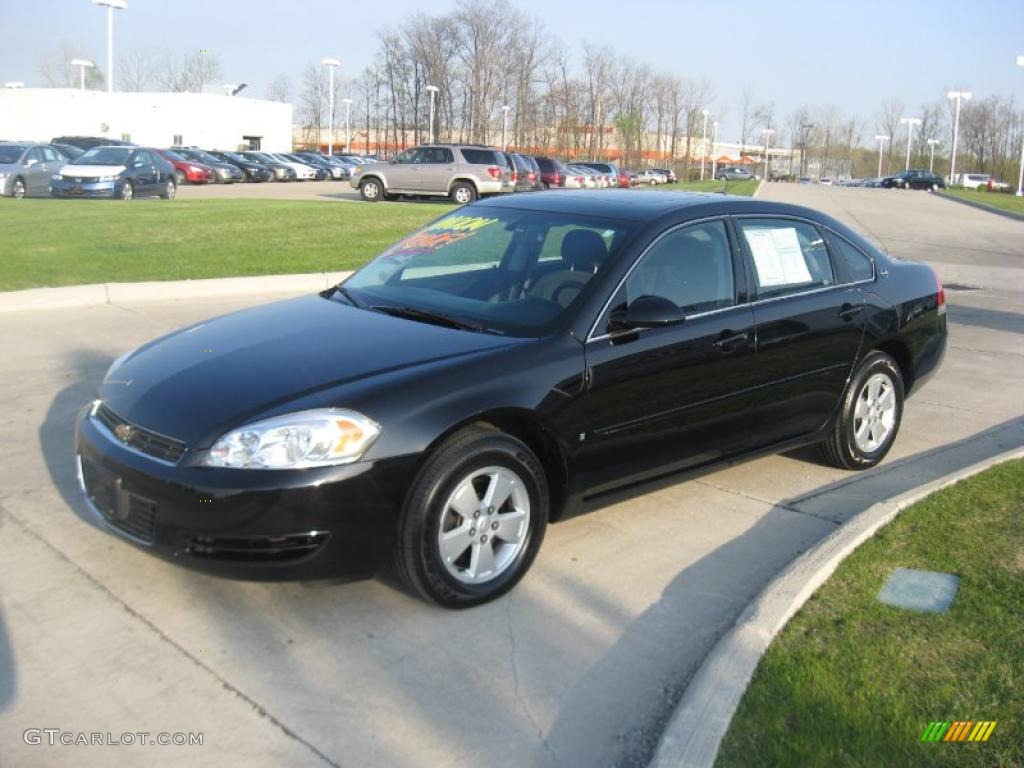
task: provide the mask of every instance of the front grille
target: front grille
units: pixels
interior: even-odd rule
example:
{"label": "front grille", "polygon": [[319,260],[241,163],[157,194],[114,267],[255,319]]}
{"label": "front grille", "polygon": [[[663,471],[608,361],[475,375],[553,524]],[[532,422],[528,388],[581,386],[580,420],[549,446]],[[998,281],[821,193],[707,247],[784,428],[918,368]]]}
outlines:
{"label": "front grille", "polygon": [[273,537],[250,537],[228,538],[201,536],[195,536],[190,539],[188,545],[188,552],[197,557],[227,561],[244,562],[284,562],[298,560],[313,554],[323,546],[329,537],[329,533],[320,531]]}
{"label": "front grille", "polygon": [[152,543],[155,537],[156,519],[156,503],[124,490],[119,477],[108,470],[88,460],[82,459],[82,480],[86,494],[108,524],[145,543]]}
{"label": "front grille", "polygon": [[73,180],[77,183],[93,183],[98,181],[98,177],[74,177]]}
{"label": "front grille", "polygon": [[185,452],[187,446],[184,442],[150,431],[124,420],[101,402],[95,412],[95,418],[121,443],[153,457],[170,462],[177,462]]}

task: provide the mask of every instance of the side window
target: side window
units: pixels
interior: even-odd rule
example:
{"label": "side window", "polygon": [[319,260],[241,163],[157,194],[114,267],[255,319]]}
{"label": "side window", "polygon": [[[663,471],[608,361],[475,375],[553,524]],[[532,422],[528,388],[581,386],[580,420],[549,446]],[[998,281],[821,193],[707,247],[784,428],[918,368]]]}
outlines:
{"label": "side window", "polygon": [[60,156],[58,154],[56,150],[50,147],[43,147],[42,150],[43,155],[46,162],[56,162],[60,160]]}
{"label": "side window", "polygon": [[417,161],[415,160],[418,150],[414,149],[411,149],[399,154],[395,159],[395,164],[407,164],[415,162]]}
{"label": "side window", "polygon": [[834,259],[842,277],[852,282],[868,280],[872,279],[874,273],[872,260],[856,247],[838,235],[831,234],[830,238]]}
{"label": "side window", "polygon": [[699,313],[731,306],[735,303],[734,275],[730,248],[725,226],[721,220],[694,225],[672,232],[657,242],[644,256],[627,279],[625,286],[627,304],[644,295],[660,296],[671,301],[689,314]]}
{"label": "side window", "polygon": [[30,161],[35,163],[39,163],[43,162],[43,155],[40,147],[35,147],[29,151],[26,157],[26,161]]}
{"label": "side window", "polygon": [[792,220],[758,219],[736,219],[752,259],[757,293],[760,298],[782,295],[832,285],[836,282],[825,245],[818,230],[810,224]]}

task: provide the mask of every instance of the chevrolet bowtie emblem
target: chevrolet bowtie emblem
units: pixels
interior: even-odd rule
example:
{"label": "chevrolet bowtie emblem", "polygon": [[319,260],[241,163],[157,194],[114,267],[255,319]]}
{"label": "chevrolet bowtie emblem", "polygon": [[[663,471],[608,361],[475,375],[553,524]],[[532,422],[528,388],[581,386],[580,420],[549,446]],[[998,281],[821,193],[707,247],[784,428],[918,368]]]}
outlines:
{"label": "chevrolet bowtie emblem", "polygon": [[127,424],[117,424],[114,429],[114,434],[123,442],[127,443],[133,432],[133,428]]}

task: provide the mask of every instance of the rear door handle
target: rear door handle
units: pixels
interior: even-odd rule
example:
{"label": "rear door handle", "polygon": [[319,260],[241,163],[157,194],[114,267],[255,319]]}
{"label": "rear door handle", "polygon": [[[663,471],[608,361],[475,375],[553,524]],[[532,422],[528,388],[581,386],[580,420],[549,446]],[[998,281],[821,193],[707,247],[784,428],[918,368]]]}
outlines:
{"label": "rear door handle", "polygon": [[852,305],[848,303],[843,304],[838,314],[839,317],[845,320],[849,320],[859,314],[863,311],[863,305]]}
{"label": "rear door handle", "polygon": [[727,331],[725,335],[713,342],[713,346],[716,350],[728,353],[733,351],[738,347],[749,341],[750,337],[749,332],[731,333]]}

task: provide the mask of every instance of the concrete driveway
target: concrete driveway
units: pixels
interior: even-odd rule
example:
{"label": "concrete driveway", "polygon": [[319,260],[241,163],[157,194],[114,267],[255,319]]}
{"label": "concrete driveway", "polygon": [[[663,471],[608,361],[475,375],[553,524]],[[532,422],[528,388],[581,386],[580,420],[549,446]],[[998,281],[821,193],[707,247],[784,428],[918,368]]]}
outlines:
{"label": "concrete driveway", "polygon": [[[874,471],[856,475],[825,468],[808,452],[748,462],[687,483],[653,486],[551,529],[533,571],[511,595],[484,607],[458,613],[431,608],[385,583],[258,584],[217,580],[160,562],[92,526],[75,486],[71,444],[73,416],[91,397],[110,360],[135,344],[191,321],[260,301],[216,300],[0,315],[0,424],[8,438],[0,475],[0,749],[4,765],[95,766],[145,761],[148,765],[429,766],[637,766],[644,765],[673,706],[700,659],[746,604],[784,564],[873,501],[1024,442],[1024,225],[920,192],[772,185],[761,196],[812,205],[834,214],[884,243],[896,255],[931,260],[950,281],[951,346],[942,372],[908,403],[900,436],[888,461]],[[203,732],[203,746],[32,746],[22,740],[27,727],[119,736],[126,732]]]}

